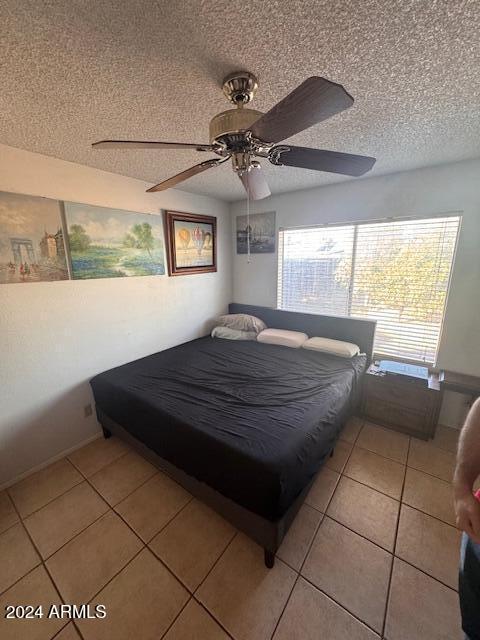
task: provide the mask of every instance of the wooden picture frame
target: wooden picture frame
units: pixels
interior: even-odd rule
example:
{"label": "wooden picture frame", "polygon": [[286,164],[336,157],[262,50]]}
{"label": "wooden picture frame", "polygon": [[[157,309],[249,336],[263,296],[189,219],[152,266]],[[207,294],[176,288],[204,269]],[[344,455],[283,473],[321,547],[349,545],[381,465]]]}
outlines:
{"label": "wooden picture frame", "polygon": [[213,272],[217,272],[216,257],[216,217],[166,210],[165,215],[165,229],[168,270],[170,276],[186,275],[191,274]]}

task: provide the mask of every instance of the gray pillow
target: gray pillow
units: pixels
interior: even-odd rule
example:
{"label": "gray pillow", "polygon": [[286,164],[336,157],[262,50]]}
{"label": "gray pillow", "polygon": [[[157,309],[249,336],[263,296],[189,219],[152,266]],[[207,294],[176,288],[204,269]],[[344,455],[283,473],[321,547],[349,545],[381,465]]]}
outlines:
{"label": "gray pillow", "polygon": [[223,326],[217,326],[212,330],[211,335],[212,338],[220,338],[234,340],[256,340],[257,335],[256,332],[243,331]]}
{"label": "gray pillow", "polygon": [[260,319],[252,315],[239,313],[241,314],[229,314],[223,315],[218,318],[218,325],[241,331],[254,332],[257,334],[267,328],[266,324]]}

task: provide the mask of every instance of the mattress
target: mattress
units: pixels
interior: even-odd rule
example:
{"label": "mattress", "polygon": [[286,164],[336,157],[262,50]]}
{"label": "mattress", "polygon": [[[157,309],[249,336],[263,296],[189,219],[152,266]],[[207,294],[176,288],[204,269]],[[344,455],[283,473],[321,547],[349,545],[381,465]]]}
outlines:
{"label": "mattress", "polygon": [[96,404],[105,414],[157,454],[188,474],[262,517],[275,521],[283,516],[295,499],[313,478],[336,441],[340,429],[350,410],[367,359],[363,355],[347,359],[312,351],[246,341],[234,341],[204,337],[146,357],[97,375],[91,381]]}

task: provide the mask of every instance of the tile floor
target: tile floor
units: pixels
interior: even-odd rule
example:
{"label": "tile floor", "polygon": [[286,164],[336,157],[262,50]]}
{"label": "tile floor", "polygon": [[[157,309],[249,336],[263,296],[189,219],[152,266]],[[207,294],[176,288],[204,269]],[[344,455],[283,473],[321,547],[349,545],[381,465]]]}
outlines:
{"label": "tile floor", "polygon": [[[282,546],[272,571],[264,568],[263,550],[116,438],[96,441],[0,493],[0,635],[3,640],[161,640],[310,640],[324,638],[331,640],[453,640],[461,638],[457,589],[459,533],[454,527],[451,481],[457,431],[440,427],[433,442],[425,443],[353,417],[343,431],[334,453],[319,475]],[[107,615],[104,620],[5,620],[3,614],[6,604],[42,604],[47,612],[50,603],[106,605]]]}

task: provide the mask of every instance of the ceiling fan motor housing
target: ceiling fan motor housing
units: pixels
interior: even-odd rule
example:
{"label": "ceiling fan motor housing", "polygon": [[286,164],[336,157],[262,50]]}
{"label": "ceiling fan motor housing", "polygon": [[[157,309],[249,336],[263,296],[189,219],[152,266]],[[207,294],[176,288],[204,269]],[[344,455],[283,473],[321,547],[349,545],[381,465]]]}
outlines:
{"label": "ceiling fan motor housing", "polygon": [[240,152],[248,143],[244,132],[250,128],[256,120],[257,120],[264,114],[256,110],[244,108],[239,108],[225,111],[218,114],[211,120],[209,129],[210,135],[210,143],[213,144],[217,143],[224,144],[230,149],[237,147]]}

